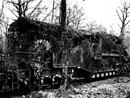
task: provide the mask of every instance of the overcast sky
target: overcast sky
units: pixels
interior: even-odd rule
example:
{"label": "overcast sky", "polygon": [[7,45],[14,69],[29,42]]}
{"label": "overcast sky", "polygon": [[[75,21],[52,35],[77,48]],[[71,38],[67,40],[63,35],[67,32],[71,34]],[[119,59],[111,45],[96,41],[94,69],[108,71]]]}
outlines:
{"label": "overcast sky", "polygon": [[[108,29],[108,33],[109,32],[110,26],[114,26],[112,27],[116,29],[114,30],[117,32],[119,32],[119,28],[118,25],[120,21],[119,20],[116,13],[116,7],[117,9],[119,5],[120,7],[121,2],[125,1],[123,0],[84,0],[86,1],[80,0],[76,0],[75,1],[75,3],[76,2],[83,7],[85,11],[87,16],[92,20],[94,20],[98,23],[100,24],[100,23]],[[74,0],[70,0],[73,2]],[[130,0],[127,0],[129,1],[130,1]]]}
{"label": "overcast sky", "polygon": [[89,18],[98,22],[98,23],[102,23],[102,24],[107,25],[111,24],[112,21],[113,23],[113,19],[116,18],[115,14],[116,16],[115,9],[117,5],[118,7],[118,4],[119,0],[85,0],[84,2],[81,0],[77,0],[80,4],[81,5],[84,7],[86,14]]}
{"label": "overcast sky", "polygon": [[[88,17],[89,20],[95,21],[99,24],[101,24],[107,28],[108,30],[111,24],[115,29],[117,33],[118,31],[118,26],[117,26],[119,22],[119,20],[116,14],[116,13],[115,9],[119,6],[122,1],[123,3],[123,0],[83,0],[85,1],[81,0],[68,0],[69,2],[74,4],[75,3],[80,4],[78,5],[83,7],[87,17]],[[42,0],[46,2],[47,2],[51,4],[53,0]],[[1,0],[0,0],[1,3],[3,1]],[[130,1],[130,0],[127,0],[129,1]]]}
{"label": "overcast sky", "polygon": [[[120,22],[118,18],[116,13],[116,9],[121,5],[121,2],[125,1],[123,0],[83,0],[85,1],[81,0],[68,0],[69,2],[73,4],[76,3],[83,7],[87,17],[88,17],[89,22],[90,20],[95,21],[98,23],[96,24],[101,24],[107,28],[108,32],[110,31],[110,26],[114,26],[112,27],[114,28],[116,33],[119,32],[119,28],[118,25]],[[130,0],[124,0],[126,1],[130,3]],[[53,0],[49,0],[51,1]]]}

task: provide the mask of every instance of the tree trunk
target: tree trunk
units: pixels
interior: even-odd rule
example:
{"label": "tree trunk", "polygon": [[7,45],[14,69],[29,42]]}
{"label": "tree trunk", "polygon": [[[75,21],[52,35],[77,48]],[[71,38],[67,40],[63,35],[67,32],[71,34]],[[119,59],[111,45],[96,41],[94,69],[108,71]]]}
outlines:
{"label": "tree trunk", "polygon": [[18,0],[18,9],[19,9],[18,13],[19,17],[22,17],[22,11],[21,4],[21,0]]}
{"label": "tree trunk", "polygon": [[123,21],[120,33],[121,44],[120,51],[120,61],[121,61],[118,67],[119,71],[117,72],[119,73],[117,78],[117,82],[120,82],[120,74],[122,73],[121,70],[123,65],[124,67],[123,63],[124,64],[122,61],[123,59],[122,54],[123,56],[124,44],[124,33],[125,25]]}
{"label": "tree trunk", "polygon": [[60,13],[61,17],[60,15],[61,21],[60,19],[61,27],[61,31],[62,29],[61,36],[61,41],[62,55],[62,60],[63,58],[62,65],[63,68],[62,73],[62,79],[61,83],[63,84],[63,87],[61,86],[62,91],[66,90],[68,83],[68,78],[67,80],[68,75],[68,71],[67,66],[68,63],[67,62],[68,52],[66,46],[66,40],[67,42],[66,37],[66,0],[61,0],[61,4]]}

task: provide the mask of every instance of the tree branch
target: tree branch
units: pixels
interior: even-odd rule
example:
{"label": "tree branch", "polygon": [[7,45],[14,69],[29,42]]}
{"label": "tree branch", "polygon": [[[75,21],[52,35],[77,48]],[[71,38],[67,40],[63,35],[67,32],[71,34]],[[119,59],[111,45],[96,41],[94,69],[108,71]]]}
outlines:
{"label": "tree branch", "polygon": [[4,0],[2,2],[2,8],[0,14],[0,19],[2,17],[4,8]]}
{"label": "tree branch", "polygon": [[7,1],[7,3],[9,3],[13,5],[17,10],[18,8],[18,3],[16,3],[13,1]]}
{"label": "tree branch", "polygon": [[[120,32],[123,39],[124,35],[124,31],[126,26],[130,23],[130,18],[129,20],[130,14],[130,10],[129,12],[130,8],[130,4],[125,1],[122,3],[121,4],[122,8],[123,9],[119,8],[119,12],[117,9],[116,12],[117,14],[119,19],[121,22],[121,26],[118,27],[120,27],[120,31],[122,32]],[[121,13],[119,13],[120,10]],[[128,5],[127,6],[127,4],[128,4]]]}
{"label": "tree branch", "polygon": [[116,12],[118,15],[119,20],[122,21],[121,17],[118,11],[116,9]]}
{"label": "tree branch", "polygon": [[129,24],[130,22],[130,20],[128,20],[125,24],[125,26]]}
{"label": "tree branch", "polygon": [[32,13],[34,13],[34,11],[38,8],[42,1],[42,0],[39,1],[39,2],[35,7],[27,16],[27,17],[31,17]]}
{"label": "tree branch", "polygon": [[51,14],[53,10],[54,10],[60,5],[56,5],[58,6],[54,7],[54,9],[53,9],[46,15],[42,21],[45,21],[47,17]]}
{"label": "tree branch", "polygon": [[[18,18],[18,14],[17,16],[15,12],[14,14],[14,9],[10,9],[9,7],[9,9],[11,12],[12,13]],[[16,11],[16,10],[15,9],[15,11]]]}

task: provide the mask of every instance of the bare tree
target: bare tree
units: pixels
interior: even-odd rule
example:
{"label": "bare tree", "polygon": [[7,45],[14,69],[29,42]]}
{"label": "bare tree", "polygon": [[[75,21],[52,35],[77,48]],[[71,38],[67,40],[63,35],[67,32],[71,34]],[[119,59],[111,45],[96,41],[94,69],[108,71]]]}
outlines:
{"label": "bare tree", "polygon": [[[48,20],[47,19],[48,18],[49,18],[50,22],[56,24],[60,24],[59,20],[60,18],[59,12],[60,2],[59,0],[53,0],[52,9],[44,16],[46,17],[43,17],[42,21]],[[49,21],[48,21],[48,22],[49,22]]]}
{"label": "bare tree", "polygon": [[95,32],[95,30],[96,30],[98,26],[96,22],[97,21],[90,21],[92,22],[88,22],[86,25],[86,30],[89,32]]}
{"label": "bare tree", "polygon": [[[27,17],[32,19],[36,19],[39,15],[43,13],[43,11],[47,10],[47,8],[44,4],[44,6],[41,5],[43,0],[40,0],[38,3],[34,0],[17,0],[19,1],[11,0],[6,0],[6,2],[10,5],[12,5],[8,8],[17,18],[20,17]],[[32,3],[36,3],[32,5],[36,5],[35,6],[31,6]]]}
{"label": "bare tree", "polygon": [[2,46],[3,42],[2,44],[3,40],[2,36],[3,28],[3,24],[4,12],[3,14],[4,8],[4,0],[2,1],[2,5],[0,11],[0,43],[1,41],[0,46],[0,53],[2,50]]}
{"label": "bare tree", "polygon": [[3,23],[4,13],[4,0],[2,1],[2,5],[0,11],[0,30],[2,30]]}
{"label": "bare tree", "polygon": [[[67,47],[68,47],[67,44],[68,39],[67,38],[67,34],[66,30],[67,22],[66,23],[67,15],[66,0],[61,0],[60,15],[60,23],[62,32],[61,33],[61,47],[63,60],[62,61],[62,65],[63,69],[62,74],[62,80],[64,83],[64,85],[61,90],[63,91],[63,98],[66,98],[70,96],[67,96],[66,92],[64,91],[66,90],[69,83],[68,82],[68,67],[67,69],[68,63],[69,51]],[[78,28],[80,21],[81,20],[75,20],[75,23],[77,21],[79,22],[75,24],[77,27]],[[74,18],[77,19],[79,18],[83,15],[79,15],[78,18]],[[79,13],[81,13],[80,11]],[[74,13],[73,14],[74,16]]]}
{"label": "bare tree", "polygon": [[5,44],[5,38],[7,34],[8,29],[7,31],[8,25],[8,19],[5,15],[4,12],[5,14],[4,8],[5,10],[5,4],[6,4],[5,0],[2,0],[2,3],[0,11],[0,33],[1,31],[0,36],[1,40],[0,38],[1,42],[1,45],[4,53],[6,49],[6,44],[5,46],[6,42]]}
{"label": "bare tree", "polygon": [[97,24],[96,21],[92,21],[86,24],[86,29],[89,33],[100,32],[106,32],[106,28],[101,24]]}
{"label": "bare tree", "polygon": [[77,29],[82,28],[86,27],[85,26],[84,24],[83,26],[84,21],[86,17],[85,18],[85,13],[83,7],[80,7],[76,4],[72,5],[74,6],[70,5],[68,6],[67,11],[67,18],[66,16],[67,20],[66,19],[67,23],[67,26],[69,26]]}
{"label": "bare tree", "polygon": [[[83,24],[85,19],[86,19],[85,13],[83,7],[78,7],[80,6],[76,4],[72,5],[69,5],[68,3],[66,10],[67,8],[66,15],[66,26],[69,26],[76,29],[80,29],[85,27],[85,24]],[[60,13],[59,15],[58,13],[60,12],[58,8],[60,4],[60,1],[58,1],[54,0],[53,5],[53,9],[49,12],[51,13],[48,13],[47,17],[52,13],[52,16],[51,21],[53,21],[53,23],[60,24],[61,22],[60,18],[61,19]],[[45,16],[45,19],[42,20],[45,20],[46,18]]]}
{"label": "bare tree", "polygon": [[116,29],[115,24],[114,25],[113,23],[109,25],[109,27],[110,31],[109,31],[111,35],[115,35],[116,34],[115,27]]}
{"label": "bare tree", "polygon": [[[62,90],[65,90],[67,86],[67,80],[68,82],[67,78],[68,74],[67,76],[68,73],[67,70],[68,72],[67,67],[67,51],[65,42],[66,40],[66,0],[61,0],[60,15],[61,16],[60,19],[61,31],[62,29],[61,38],[61,46],[63,61],[62,62],[63,72],[62,70],[62,75],[63,79],[62,77],[62,82],[64,85],[62,88]],[[63,96],[65,96],[64,94]]]}
{"label": "bare tree", "polygon": [[[124,37],[127,25],[128,26],[130,22],[130,3],[126,2],[128,1],[123,1],[125,2],[121,3],[121,6],[117,8],[119,9],[116,10],[116,12],[121,23],[121,25],[119,25],[120,29],[120,37],[122,41],[120,49],[120,60],[122,60],[122,56],[121,58],[124,49],[125,49],[124,41]],[[121,65],[120,63],[120,66],[118,66],[120,70],[124,65],[123,61]],[[119,77],[118,75],[117,81],[119,82]]]}
{"label": "bare tree", "polygon": [[124,35],[126,27],[130,22],[130,3],[129,3],[125,1],[123,3],[122,2],[120,7],[117,8],[119,9],[116,9],[116,12],[121,23],[120,27],[119,25],[120,29],[120,34],[122,35],[120,35],[123,41],[124,37]]}
{"label": "bare tree", "polygon": [[97,26],[96,32],[106,32],[108,30],[101,24],[98,25],[100,26]]}

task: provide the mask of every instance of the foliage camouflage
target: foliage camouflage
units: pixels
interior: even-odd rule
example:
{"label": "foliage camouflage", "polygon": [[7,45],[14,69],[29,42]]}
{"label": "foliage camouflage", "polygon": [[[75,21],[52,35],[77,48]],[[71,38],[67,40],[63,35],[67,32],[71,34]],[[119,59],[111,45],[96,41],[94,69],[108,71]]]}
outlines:
{"label": "foliage camouflage", "polygon": [[[72,57],[74,61],[73,60],[74,64],[74,65],[78,64],[84,67],[89,70],[89,69],[93,68],[95,70],[99,69],[101,70],[106,69],[104,70],[109,69],[110,69],[114,68],[116,63],[119,62],[120,58],[119,55],[120,53],[121,43],[122,43],[120,38],[116,36],[109,34],[108,34],[104,32],[96,32],[98,33],[94,33],[90,35],[85,36],[84,34],[84,38],[85,37],[82,41],[80,45],[80,48],[83,48],[83,58],[84,62],[82,64],[81,61],[78,59],[80,59],[80,55],[78,55],[82,52],[80,52],[80,50],[75,53],[77,54],[73,54]],[[128,56],[127,51],[126,53],[125,45],[123,49],[122,55],[127,56]],[[110,57],[108,56],[104,58],[101,55],[104,54],[112,54],[114,55]],[[78,54],[79,51],[80,53]],[[117,54],[118,56],[116,56]]]}
{"label": "foliage camouflage", "polygon": [[[19,19],[12,23],[9,28],[9,32],[8,36],[11,48],[11,50],[26,51],[33,51],[33,49],[35,41],[39,40],[40,39],[44,40],[44,39],[49,41],[51,44],[51,51],[54,53],[58,53],[60,49],[61,37],[61,29],[59,25],[51,24],[44,22],[33,20],[25,18],[19,18]],[[83,55],[84,63],[79,62],[80,60],[80,56],[81,52],[80,50],[72,54],[70,52],[71,59],[74,59],[71,61],[76,63],[88,67],[85,65],[91,65],[93,61],[93,57],[94,57],[102,53],[108,53],[119,54],[120,52],[121,43],[122,43],[120,38],[116,36],[109,34],[108,34],[105,32],[90,33],[84,30],[78,30],[67,27],[67,32],[65,36],[67,37],[66,43],[67,49],[71,49],[77,46],[78,46],[84,50]],[[125,48],[124,49],[124,55],[127,55]],[[101,43],[101,48],[99,47],[100,45]],[[93,46],[92,48],[92,44],[94,44]],[[102,43],[101,41],[102,38]]]}
{"label": "foliage camouflage", "polygon": [[[29,49],[31,48],[29,47],[33,47],[34,42],[40,39],[47,40],[51,43],[52,47],[52,51],[55,52],[59,50],[59,46],[61,42],[61,33],[60,35],[61,30],[59,25],[49,24],[49,23],[37,21],[25,18],[19,18],[19,19],[12,23],[9,28],[9,32],[8,36],[11,48],[14,50],[16,50],[13,48],[17,48],[13,46],[17,46],[18,50],[21,51],[33,51]],[[78,43],[79,40],[82,35],[81,34],[81,33],[76,30],[73,29],[69,27],[67,27],[67,36],[70,40],[70,41],[74,43]],[[20,47],[21,44],[21,49]],[[71,41],[72,40],[74,41]]]}
{"label": "foliage camouflage", "polygon": [[[61,30],[59,25],[51,24],[45,22],[37,21],[25,18],[19,18],[19,19],[12,23],[9,28],[9,32],[8,37],[10,41],[13,45],[14,46],[18,46],[18,49],[20,49],[22,51],[26,51],[30,49],[29,47],[32,47],[35,41],[39,40],[40,39],[44,39],[49,41],[50,43],[51,41],[52,49],[54,50],[58,50],[56,49],[60,47],[59,46],[61,39],[61,33],[60,35]],[[110,34],[98,32],[98,33],[87,34],[88,32],[81,30],[72,29],[71,27],[67,27],[67,32],[66,34],[67,40],[71,41],[67,44],[70,45],[69,43],[73,44],[73,46],[79,45],[81,41],[84,42],[82,41],[93,43],[97,42],[98,43],[102,37],[102,47],[104,48],[103,50],[106,54],[106,52],[110,53],[119,53],[120,43],[121,45],[121,40],[116,36]],[[19,47],[21,45],[22,48]]]}

